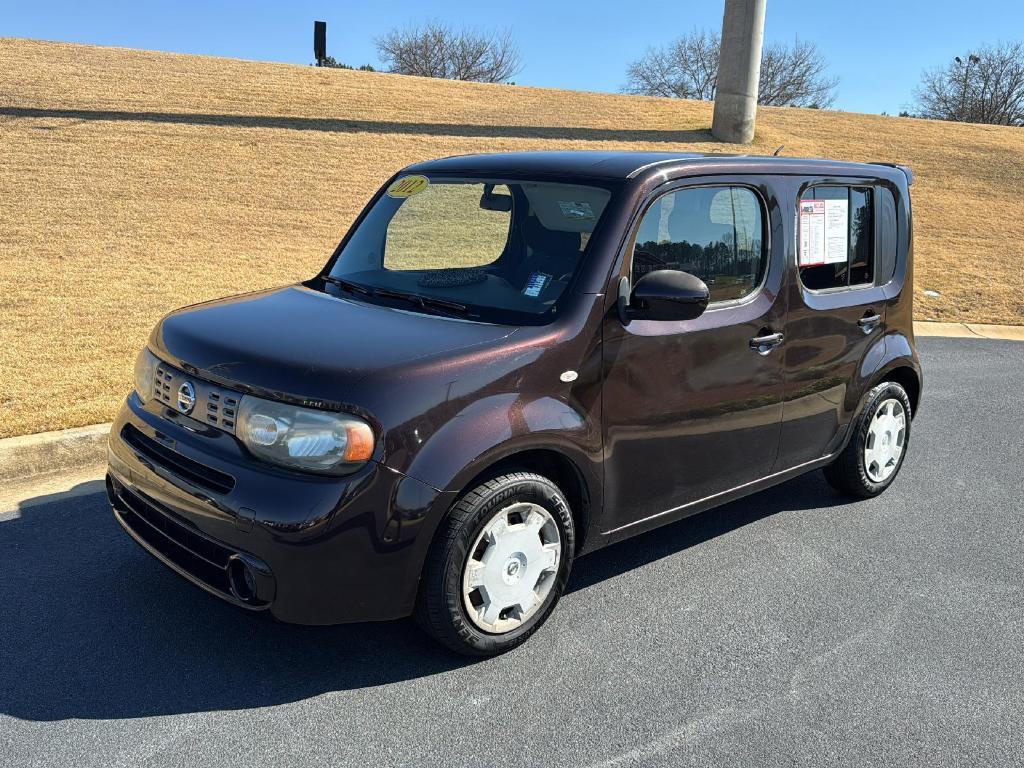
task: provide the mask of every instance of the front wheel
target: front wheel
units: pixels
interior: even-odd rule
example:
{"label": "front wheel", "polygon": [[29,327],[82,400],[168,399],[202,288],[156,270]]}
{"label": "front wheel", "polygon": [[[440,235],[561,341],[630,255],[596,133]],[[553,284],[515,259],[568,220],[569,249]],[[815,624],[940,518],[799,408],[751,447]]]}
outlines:
{"label": "front wheel", "polygon": [[454,506],[432,546],[426,562],[416,608],[416,620],[431,636],[458,653],[484,656],[500,654],[524,642],[548,617],[561,595],[569,575],[575,544],[575,533],[569,505],[557,485],[543,476],[524,472],[515,472],[496,477],[465,493]]}
{"label": "front wheel", "polygon": [[880,494],[893,482],[901,467],[908,449],[911,430],[911,405],[906,391],[899,383],[883,382],[870,391],[862,411],[852,426],[854,432],[842,453],[823,470],[827,481],[836,489],[859,498],[868,498]]}

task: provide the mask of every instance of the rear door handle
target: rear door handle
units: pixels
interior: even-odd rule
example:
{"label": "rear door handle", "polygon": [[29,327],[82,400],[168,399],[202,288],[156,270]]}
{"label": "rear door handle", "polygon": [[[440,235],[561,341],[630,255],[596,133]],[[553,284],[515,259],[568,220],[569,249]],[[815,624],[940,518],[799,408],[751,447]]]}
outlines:
{"label": "rear door handle", "polygon": [[873,314],[866,315],[858,321],[858,326],[861,327],[865,334],[871,333],[878,325],[881,321],[880,315],[876,313]]}
{"label": "rear door handle", "polygon": [[749,343],[751,349],[763,356],[767,355],[776,347],[782,344],[784,337],[783,333],[779,332],[763,335],[752,338]]}

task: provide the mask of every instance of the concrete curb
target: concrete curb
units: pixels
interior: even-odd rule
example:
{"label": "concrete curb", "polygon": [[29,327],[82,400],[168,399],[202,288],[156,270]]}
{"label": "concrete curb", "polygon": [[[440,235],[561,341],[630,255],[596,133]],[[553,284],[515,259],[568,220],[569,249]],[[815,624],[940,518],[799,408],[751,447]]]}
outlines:
{"label": "concrete curb", "polygon": [[107,438],[111,427],[110,423],[4,439],[0,441],[0,482],[7,483],[52,472],[63,471],[105,463]]}
{"label": "concrete curb", "polygon": [[996,325],[965,323],[958,323],[923,321],[914,321],[915,336],[930,337],[977,338],[1005,340],[1024,341],[1024,326]]}
{"label": "concrete curb", "polygon": [[[111,424],[107,423],[84,427],[4,439],[0,440],[0,482],[7,483],[38,475],[103,464],[105,460],[106,443]],[[944,337],[1024,341],[1024,326],[1010,326],[918,321],[914,323],[915,334],[922,337]]]}

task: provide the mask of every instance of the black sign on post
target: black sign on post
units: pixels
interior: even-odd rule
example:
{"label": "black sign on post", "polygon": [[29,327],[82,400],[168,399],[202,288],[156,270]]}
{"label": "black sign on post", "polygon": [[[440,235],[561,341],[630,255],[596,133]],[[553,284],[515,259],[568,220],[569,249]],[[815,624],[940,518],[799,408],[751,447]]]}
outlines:
{"label": "black sign on post", "polygon": [[322,21],[314,21],[314,53],[317,66],[323,66],[324,62],[327,57],[326,34],[326,22]]}

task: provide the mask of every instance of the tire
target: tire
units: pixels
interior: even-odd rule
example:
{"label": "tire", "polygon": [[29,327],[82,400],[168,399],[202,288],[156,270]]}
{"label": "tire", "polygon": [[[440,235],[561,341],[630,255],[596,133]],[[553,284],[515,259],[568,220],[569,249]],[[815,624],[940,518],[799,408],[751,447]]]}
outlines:
{"label": "tire", "polygon": [[908,394],[900,384],[893,382],[882,382],[869,392],[862,410],[853,425],[854,432],[846,447],[832,463],[823,468],[823,472],[829,484],[841,492],[857,498],[869,498],[879,495],[893,482],[902,466],[909,448],[911,431],[911,406]]}
{"label": "tire", "polygon": [[570,507],[559,487],[544,476],[525,472],[512,472],[489,479],[458,499],[435,537],[424,565],[414,618],[429,635],[453,651],[468,656],[494,656],[524,643],[550,615],[563,591],[570,572],[575,545],[575,531]]}

